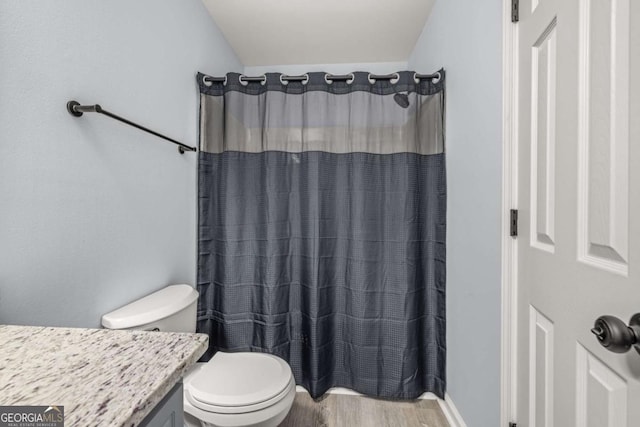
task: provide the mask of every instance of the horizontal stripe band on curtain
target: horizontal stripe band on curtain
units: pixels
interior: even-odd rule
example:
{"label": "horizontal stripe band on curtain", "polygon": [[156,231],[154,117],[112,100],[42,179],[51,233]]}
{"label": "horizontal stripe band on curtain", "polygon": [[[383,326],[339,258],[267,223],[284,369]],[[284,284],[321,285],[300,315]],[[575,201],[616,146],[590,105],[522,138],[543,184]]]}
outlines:
{"label": "horizontal stripe band on curtain", "polygon": [[279,73],[267,73],[266,82],[241,83],[239,74],[229,73],[225,82],[203,82],[203,73],[197,76],[200,87],[200,147],[198,171],[198,331],[210,335],[210,348],[203,359],[208,360],[217,351],[259,351],[280,356],[290,364],[297,382],[317,398],[332,387],[345,387],[372,396],[409,400],[429,391],[443,398],[445,390],[446,179],[444,144],[444,70],[438,80],[415,80],[413,71],[398,72],[398,81],[369,81],[368,73],[356,72],[352,82],[325,80],[324,73],[309,73],[309,81],[282,83]]}

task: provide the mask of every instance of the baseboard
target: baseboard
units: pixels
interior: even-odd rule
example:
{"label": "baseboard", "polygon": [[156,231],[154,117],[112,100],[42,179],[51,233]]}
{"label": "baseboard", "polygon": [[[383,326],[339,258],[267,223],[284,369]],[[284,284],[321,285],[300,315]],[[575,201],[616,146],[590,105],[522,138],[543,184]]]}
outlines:
{"label": "baseboard", "polygon": [[[333,387],[326,392],[329,394],[347,395],[358,396],[363,396],[362,394],[353,390],[347,388],[339,387]],[[433,400],[437,400],[439,399],[434,393],[427,392],[418,397],[418,399]],[[308,392],[305,388],[297,384],[296,388],[296,392]]]}
{"label": "baseboard", "polygon": [[468,427],[448,394],[445,394],[445,400],[439,399],[438,398],[438,402],[445,416],[451,427]]}
{"label": "baseboard", "polygon": [[[361,396],[362,394],[347,388],[339,387],[333,387],[335,388],[331,388],[326,392],[329,394],[337,394],[346,395]],[[305,388],[299,385],[296,386],[296,391],[299,392],[308,392]]]}

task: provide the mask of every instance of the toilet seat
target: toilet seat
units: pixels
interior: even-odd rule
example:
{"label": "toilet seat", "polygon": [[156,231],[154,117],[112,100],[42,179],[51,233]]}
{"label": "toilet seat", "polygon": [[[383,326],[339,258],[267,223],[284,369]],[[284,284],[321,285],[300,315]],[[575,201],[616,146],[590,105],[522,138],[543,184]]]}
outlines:
{"label": "toilet seat", "polygon": [[264,353],[228,353],[218,352],[209,362],[197,364],[195,368],[188,372],[184,379],[184,394],[187,401],[196,408],[206,412],[222,414],[239,414],[258,411],[273,406],[289,395],[295,386],[291,370],[288,364],[280,358]]}

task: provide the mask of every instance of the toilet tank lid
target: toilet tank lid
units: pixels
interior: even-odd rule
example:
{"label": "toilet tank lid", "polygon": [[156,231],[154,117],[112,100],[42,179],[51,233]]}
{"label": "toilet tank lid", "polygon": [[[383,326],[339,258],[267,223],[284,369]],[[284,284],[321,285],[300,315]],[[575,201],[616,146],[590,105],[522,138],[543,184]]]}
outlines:
{"label": "toilet tank lid", "polygon": [[182,284],[171,285],[102,316],[102,326],[109,329],[122,329],[133,328],[154,322],[165,318],[177,313],[186,308],[197,300],[198,296],[198,292],[190,285]]}

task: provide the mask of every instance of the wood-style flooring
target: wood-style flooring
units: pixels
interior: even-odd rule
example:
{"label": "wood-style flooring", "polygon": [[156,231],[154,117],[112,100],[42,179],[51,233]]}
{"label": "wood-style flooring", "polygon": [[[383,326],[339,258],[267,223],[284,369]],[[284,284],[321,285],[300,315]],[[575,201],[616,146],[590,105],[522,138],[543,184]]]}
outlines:
{"label": "wood-style flooring", "polygon": [[383,400],[359,396],[336,394],[326,394],[316,402],[305,392],[298,392],[291,410],[280,427],[450,427],[436,400],[394,401]]}

